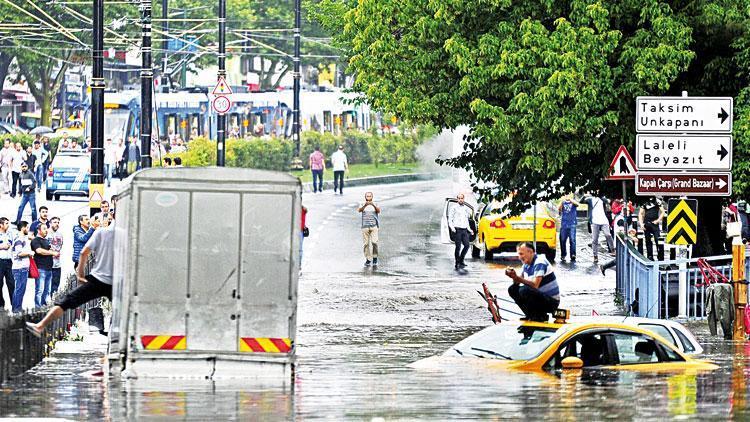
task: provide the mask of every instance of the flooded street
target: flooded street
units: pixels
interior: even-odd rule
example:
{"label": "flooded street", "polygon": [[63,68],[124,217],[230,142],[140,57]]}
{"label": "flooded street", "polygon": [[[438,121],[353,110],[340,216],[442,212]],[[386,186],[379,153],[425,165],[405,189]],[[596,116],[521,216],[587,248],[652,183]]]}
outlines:
{"label": "flooded street", "polygon": [[[311,236],[305,240],[303,272],[299,285],[296,379],[272,385],[256,385],[246,382],[216,382],[179,380],[110,382],[89,374],[100,369],[100,355],[56,355],[20,378],[4,384],[0,401],[0,416],[53,416],[73,419],[150,420],[172,416],[196,420],[284,420],[288,419],[373,420],[431,419],[536,420],[666,419],[749,418],[746,376],[750,362],[750,345],[709,336],[705,322],[688,324],[706,350],[704,357],[720,365],[718,370],[706,373],[639,373],[623,371],[571,371],[547,373],[526,373],[491,370],[468,358],[466,364],[428,370],[407,368],[407,364],[442,352],[456,342],[492,323],[483,301],[476,292],[486,281],[493,293],[506,298],[510,282],[501,271],[508,265],[520,267],[519,261],[469,259],[466,275],[453,271],[452,246],[440,244],[439,228],[444,198],[453,195],[449,181],[435,181],[373,187],[376,202],[382,207],[379,268],[364,268],[356,203],[368,188],[347,189],[344,196],[304,194]],[[561,306],[580,316],[619,313],[614,301],[614,271],[603,277],[592,261],[585,225],[578,226],[578,262],[555,264],[562,294]],[[503,316],[515,320],[515,306],[501,302]]]}

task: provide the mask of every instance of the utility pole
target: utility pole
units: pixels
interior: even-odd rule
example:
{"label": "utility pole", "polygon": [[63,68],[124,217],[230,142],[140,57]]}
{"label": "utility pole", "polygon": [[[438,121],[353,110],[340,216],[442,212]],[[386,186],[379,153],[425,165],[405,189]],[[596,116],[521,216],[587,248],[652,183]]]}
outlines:
{"label": "utility pole", "polygon": [[91,150],[90,163],[91,171],[89,181],[89,206],[91,215],[99,212],[104,191],[103,178],[103,148],[104,126],[104,94],[105,84],[103,76],[104,30],[103,26],[104,20],[104,0],[93,0],[93,34],[91,96]]}
{"label": "utility pole", "polygon": [[151,32],[152,18],[152,0],[141,0],[140,4],[142,16],[142,45],[141,49],[142,57],[141,80],[141,115],[140,119],[141,155],[141,164],[142,168],[148,168],[152,166],[151,149],[152,123],[152,98],[153,80],[152,57]]}
{"label": "utility pole", "polygon": [[[218,75],[217,79],[226,78],[226,73],[225,65],[226,51],[225,41],[226,35],[226,0],[219,0],[219,30]],[[225,157],[226,115],[220,112],[217,117],[217,166],[221,167],[225,166]]]}
{"label": "utility pole", "polygon": [[169,92],[168,72],[167,69],[169,32],[168,17],[168,0],[162,0],[162,30],[164,38],[162,42],[162,50],[163,52],[161,74],[161,93]]}
{"label": "utility pole", "polygon": [[293,123],[294,153],[295,161],[299,161],[300,147],[300,81],[301,77],[300,62],[300,48],[301,26],[301,0],[295,0],[295,15],[294,38],[294,52],[293,63],[294,67],[293,74]]}

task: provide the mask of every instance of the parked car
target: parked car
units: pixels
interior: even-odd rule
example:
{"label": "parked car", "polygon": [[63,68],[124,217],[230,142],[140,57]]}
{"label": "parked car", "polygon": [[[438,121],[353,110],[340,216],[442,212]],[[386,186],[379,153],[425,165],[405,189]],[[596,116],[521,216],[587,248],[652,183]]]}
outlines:
{"label": "parked car", "polygon": [[50,165],[46,182],[46,199],[50,200],[54,199],[58,201],[61,195],[67,195],[88,196],[88,187],[90,171],[90,158],[88,153],[81,151],[61,150],[54,157]]}
{"label": "parked car", "polygon": [[[554,218],[545,204],[539,203],[536,207],[536,219],[533,207],[520,215],[514,216],[503,210],[500,202],[495,201],[482,207],[478,217],[478,234],[472,250],[472,256],[477,258],[483,250],[485,260],[492,260],[495,253],[504,252],[515,252],[517,245],[522,242],[533,243],[536,237],[536,249],[538,253],[543,253],[549,261],[554,261],[556,256],[557,238],[556,223]],[[536,225],[536,234],[534,229]]]}

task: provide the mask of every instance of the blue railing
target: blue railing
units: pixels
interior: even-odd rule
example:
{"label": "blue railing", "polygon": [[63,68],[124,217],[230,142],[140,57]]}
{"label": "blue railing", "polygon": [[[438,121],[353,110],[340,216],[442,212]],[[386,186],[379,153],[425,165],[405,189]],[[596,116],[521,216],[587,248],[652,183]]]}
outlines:
{"label": "blue railing", "polygon": [[[631,315],[652,318],[686,317],[690,319],[705,319],[704,305],[705,301],[705,289],[701,272],[697,266],[697,259],[682,259],[659,261],[652,261],[642,255],[633,244],[625,240],[624,235],[617,235],[616,240],[617,245],[616,252],[617,265],[616,272],[616,293],[621,299],[624,310]],[[703,258],[729,279],[732,273],[731,254]],[[746,274],[750,274],[750,259],[746,259]],[[683,302],[684,310],[681,315],[680,302]],[[680,288],[681,280],[684,286],[682,292]]]}

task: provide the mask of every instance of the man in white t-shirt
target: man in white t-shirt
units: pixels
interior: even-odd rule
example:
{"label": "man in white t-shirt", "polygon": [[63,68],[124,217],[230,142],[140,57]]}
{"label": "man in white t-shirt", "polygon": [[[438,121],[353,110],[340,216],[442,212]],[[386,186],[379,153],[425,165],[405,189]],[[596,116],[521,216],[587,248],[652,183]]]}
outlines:
{"label": "man in white t-shirt", "polygon": [[25,163],[28,157],[22,147],[21,143],[16,143],[12,152],[11,150],[11,166],[12,182],[11,197],[15,197],[17,190],[19,195],[23,194],[22,193],[20,182],[21,167],[23,163]]}
{"label": "man in white t-shirt", "polygon": [[11,180],[11,175],[12,157],[14,149],[10,141],[6,139],[3,147],[0,151],[0,162],[1,174],[3,191],[6,195],[10,193]]}
{"label": "man in white t-shirt", "polygon": [[112,139],[107,139],[105,143],[104,154],[104,171],[107,187],[111,187],[111,180],[113,175],[115,171],[116,166],[119,160],[118,152],[117,147],[113,144]]}
{"label": "man in white t-shirt", "polygon": [[[113,224],[107,227],[96,230],[81,252],[80,259],[77,269],[76,274],[79,283],[78,287],[60,299],[56,300],[53,306],[39,323],[26,322],[26,328],[35,336],[40,338],[46,326],[63,315],[65,310],[77,308],[89,301],[103,297],[112,298],[114,243],[115,228]],[[96,256],[88,275],[84,274],[87,262],[90,258],[92,253]]]}
{"label": "man in white t-shirt", "polygon": [[591,227],[592,239],[593,259],[594,263],[598,263],[599,236],[600,232],[604,235],[610,252],[614,251],[614,244],[610,229],[609,220],[606,214],[606,207],[608,203],[605,197],[591,196],[585,197],[585,201],[588,205],[589,213],[589,223]]}
{"label": "man in white t-shirt", "polygon": [[334,175],[334,195],[337,189],[341,195],[343,195],[344,178],[344,174],[347,169],[348,171],[348,162],[346,154],[343,151],[343,145],[339,145],[338,150],[331,155],[331,159],[332,167]]}

